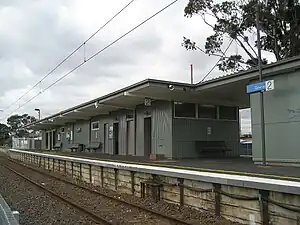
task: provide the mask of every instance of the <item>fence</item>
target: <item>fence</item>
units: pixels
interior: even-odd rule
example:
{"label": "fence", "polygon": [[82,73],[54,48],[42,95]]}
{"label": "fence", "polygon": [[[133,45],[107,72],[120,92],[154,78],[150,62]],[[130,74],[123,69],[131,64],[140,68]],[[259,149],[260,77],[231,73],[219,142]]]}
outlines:
{"label": "fence", "polygon": [[11,211],[10,207],[7,204],[3,197],[0,194],[0,224],[3,225],[19,225],[19,212],[15,211]]}
{"label": "fence", "polygon": [[17,138],[13,137],[12,140],[12,148],[17,149],[28,149],[32,150],[37,149],[41,149],[41,142],[40,138]]}

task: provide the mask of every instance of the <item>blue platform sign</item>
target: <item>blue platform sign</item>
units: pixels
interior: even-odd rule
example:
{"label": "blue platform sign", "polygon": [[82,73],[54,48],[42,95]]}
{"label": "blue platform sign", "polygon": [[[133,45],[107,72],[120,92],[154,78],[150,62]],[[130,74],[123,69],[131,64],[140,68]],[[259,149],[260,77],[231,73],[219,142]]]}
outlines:
{"label": "blue platform sign", "polygon": [[256,83],[247,85],[247,94],[256,92],[265,91],[266,89],[266,82],[260,82]]}

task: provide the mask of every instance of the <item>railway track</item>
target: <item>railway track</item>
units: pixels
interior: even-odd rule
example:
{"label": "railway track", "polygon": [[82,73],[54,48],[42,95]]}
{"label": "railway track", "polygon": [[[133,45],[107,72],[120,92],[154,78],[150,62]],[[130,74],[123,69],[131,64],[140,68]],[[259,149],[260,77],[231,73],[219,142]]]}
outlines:
{"label": "railway track", "polygon": [[[41,175],[49,178],[63,183],[85,191],[95,196],[101,196],[102,200],[98,204],[101,205],[101,202],[105,202],[106,200],[110,201],[114,201],[117,206],[121,204],[129,209],[133,209],[139,212],[143,212],[148,215],[152,215],[148,217],[150,218],[153,216],[160,218],[164,221],[169,221],[166,223],[159,223],[162,224],[175,224],[192,225],[185,221],[180,220],[173,216],[170,216],[136,204],[127,201],[122,199],[105,194],[93,189],[80,185],[48,173],[42,171],[33,167],[19,163],[19,162],[8,158],[4,158],[13,164],[13,166],[17,166],[22,167],[35,172]],[[35,185],[46,191],[52,195],[65,202],[69,204],[78,210],[79,210],[86,214],[97,223],[104,224],[116,224],[112,220],[108,220],[105,216],[99,216],[99,213],[96,213],[92,210],[87,209],[79,204],[70,200],[71,198],[58,194],[54,191],[41,184],[17,171],[11,168],[12,164],[11,166],[7,165],[3,165],[3,166]],[[157,224],[155,223],[148,223],[151,224]]]}
{"label": "railway track", "polygon": [[92,221],[93,221],[97,224],[106,225],[112,225],[113,223],[103,218],[88,210],[77,204],[62,196],[47,188],[41,184],[37,182],[22,174],[6,165],[2,165],[3,167],[7,169],[26,180],[27,181],[38,187],[44,191],[50,194],[56,198],[70,205],[79,211],[85,214],[89,217],[90,217]]}

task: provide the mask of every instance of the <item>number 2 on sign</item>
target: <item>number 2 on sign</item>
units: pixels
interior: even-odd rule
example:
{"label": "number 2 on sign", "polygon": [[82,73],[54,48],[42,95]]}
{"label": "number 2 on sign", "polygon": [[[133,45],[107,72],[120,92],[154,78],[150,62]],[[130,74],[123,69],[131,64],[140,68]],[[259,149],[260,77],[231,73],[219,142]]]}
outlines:
{"label": "number 2 on sign", "polygon": [[268,80],[270,81],[266,81],[265,84],[265,90],[268,91],[274,90],[275,86],[274,85],[274,80]]}

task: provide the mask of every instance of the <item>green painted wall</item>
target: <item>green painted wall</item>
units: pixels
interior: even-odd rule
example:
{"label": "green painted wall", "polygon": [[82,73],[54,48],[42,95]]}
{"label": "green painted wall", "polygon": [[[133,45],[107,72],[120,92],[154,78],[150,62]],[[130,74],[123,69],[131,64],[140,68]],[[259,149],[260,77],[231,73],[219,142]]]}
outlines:
{"label": "green painted wall", "polygon": [[[266,151],[267,161],[290,162],[300,162],[300,117],[300,87],[299,89],[300,79],[299,72],[293,72],[289,74],[283,74],[267,78],[275,80],[275,90],[264,93],[265,117]],[[260,105],[260,96],[258,92],[250,95],[253,141],[253,160],[259,162],[262,160],[261,148]]]}
{"label": "green painted wall", "polygon": [[[195,141],[225,141],[226,145],[231,151],[226,152],[227,156],[239,156],[239,121],[214,120],[198,119],[174,118],[173,121],[173,154],[175,158],[186,158],[199,157],[204,156],[197,151],[195,145]],[[211,134],[206,133],[209,126],[211,129]]]}

